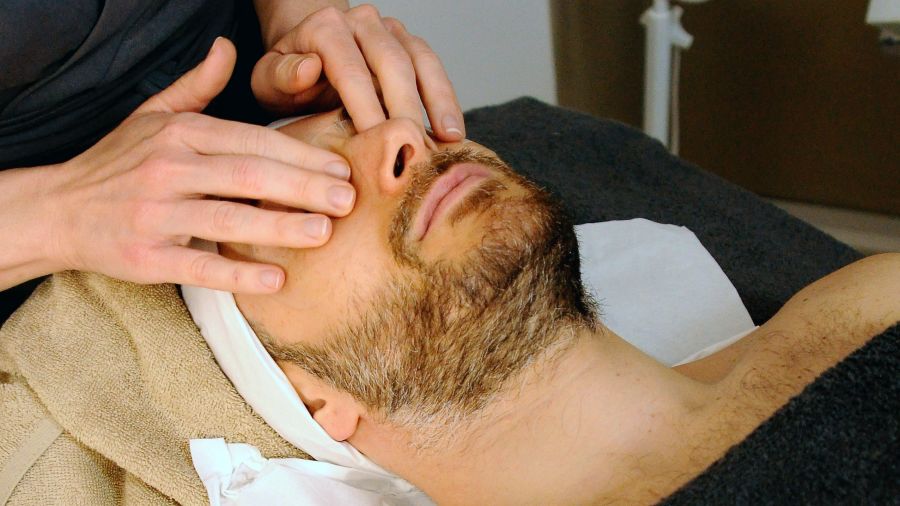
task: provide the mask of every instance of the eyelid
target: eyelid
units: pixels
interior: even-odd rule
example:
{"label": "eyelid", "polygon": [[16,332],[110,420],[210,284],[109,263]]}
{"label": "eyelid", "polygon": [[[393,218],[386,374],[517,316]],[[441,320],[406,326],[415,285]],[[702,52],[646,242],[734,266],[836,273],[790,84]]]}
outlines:
{"label": "eyelid", "polygon": [[339,110],[339,119],[334,123],[333,127],[339,128],[342,133],[348,133],[348,128],[352,126],[352,119],[349,114],[346,108],[342,106]]}

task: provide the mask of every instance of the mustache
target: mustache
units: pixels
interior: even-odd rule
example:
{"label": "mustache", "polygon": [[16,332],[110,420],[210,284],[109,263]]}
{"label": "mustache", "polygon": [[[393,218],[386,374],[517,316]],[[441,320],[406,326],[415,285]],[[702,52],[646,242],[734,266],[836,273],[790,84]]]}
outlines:
{"label": "mustache", "polygon": [[[498,157],[479,152],[467,147],[433,153],[429,160],[411,166],[412,177],[391,223],[389,235],[389,241],[393,253],[397,261],[409,265],[421,265],[421,262],[408,245],[406,238],[412,226],[412,222],[426,196],[438,178],[455,165],[463,163],[478,163],[504,175],[515,175],[511,168]],[[483,210],[492,204],[497,194],[507,188],[502,182],[494,178],[488,181],[469,195],[458,207],[450,217],[450,222],[455,223],[472,212]]]}

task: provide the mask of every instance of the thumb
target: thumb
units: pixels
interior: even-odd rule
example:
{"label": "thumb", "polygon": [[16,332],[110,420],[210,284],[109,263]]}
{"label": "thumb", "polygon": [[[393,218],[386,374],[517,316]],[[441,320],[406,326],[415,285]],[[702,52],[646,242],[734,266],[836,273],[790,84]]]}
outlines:
{"label": "thumb", "polygon": [[236,50],[231,41],[219,36],[213,43],[208,54],[204,60],[165,89],[144,102],[132,115],[151,112],[198,112],[205,108],[213,98],[224,89],[232,73],[236,59]]}
{"label": "thumb", "polygon": [[270,51],[261,58],[254,67],[251,78],[251,88],[258,101],[262,104],[272,109],[290,109],[299,104],[308,100],[308,95],[321,77],[322,67],[321,59],[315,53],[300,54],[290,53],[284,54],[274,51]]}

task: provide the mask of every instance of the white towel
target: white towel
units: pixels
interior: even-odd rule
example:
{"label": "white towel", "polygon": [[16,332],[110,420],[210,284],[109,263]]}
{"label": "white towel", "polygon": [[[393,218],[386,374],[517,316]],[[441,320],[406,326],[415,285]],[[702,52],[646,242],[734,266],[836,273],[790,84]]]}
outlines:
{"label": "white towel", "polygon": [[662,363],[672,366],[700,359],[734,342],[756,328],[736,290],[714,259],[690,230],[680,226],[660,224],[644,219],[634,219],[580,225],[575,227],[579,238],[583,283],[601,305],[603,323],[624,339]]}

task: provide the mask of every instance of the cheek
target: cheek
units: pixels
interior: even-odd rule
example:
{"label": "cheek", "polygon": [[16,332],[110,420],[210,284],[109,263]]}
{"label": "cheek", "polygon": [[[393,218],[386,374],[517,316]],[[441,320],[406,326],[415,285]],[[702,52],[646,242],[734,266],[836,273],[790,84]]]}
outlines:
{"label": "cheek", "polygon": [[290,319],[309,339],[314,339],[355,315],[360,307],[367,306],[376,290],[387,283],[396,266],[388,246],[381,218],[371,214],[355,216],[362,209],[357,209],[348,217],[334,221],[332,238],[323,246],[312,249],[291,251],[294,255],[287,266],[288,278],[282,292],[284,303],[292,308]]}

